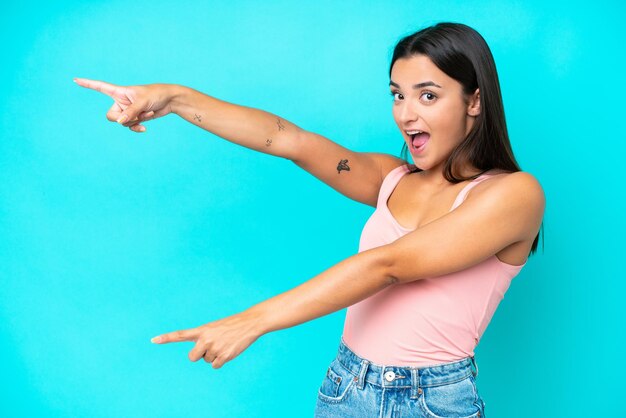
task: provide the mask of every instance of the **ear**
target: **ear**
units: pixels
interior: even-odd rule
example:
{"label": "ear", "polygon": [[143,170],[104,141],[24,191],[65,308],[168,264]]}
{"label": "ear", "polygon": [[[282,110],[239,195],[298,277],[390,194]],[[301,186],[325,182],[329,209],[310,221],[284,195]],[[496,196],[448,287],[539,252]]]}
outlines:
{"label": "ear", "polygon": [[480,113],[480,93],[478,88],[470,98],[467,111],[468,115],[473,116],[478,116]]}

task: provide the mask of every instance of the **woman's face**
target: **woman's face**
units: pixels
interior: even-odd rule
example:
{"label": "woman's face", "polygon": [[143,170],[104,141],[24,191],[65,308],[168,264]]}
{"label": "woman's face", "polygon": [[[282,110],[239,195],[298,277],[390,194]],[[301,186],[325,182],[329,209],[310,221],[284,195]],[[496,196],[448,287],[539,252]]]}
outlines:
{"label": "woman's face", "polygon": [[[395,61],[391,73],[390,88],[394,98],[393,107],[393,117],[401,131],[416,166],[423,170],[442,168],[451,152],[468,134],[479,111],[478,89],[469,102],[464,97],[461,84],[444,73],[426,55],[416,55],[409,58],[402,58]],[[423,134],[412,135],[416,130],[423,131]]]}

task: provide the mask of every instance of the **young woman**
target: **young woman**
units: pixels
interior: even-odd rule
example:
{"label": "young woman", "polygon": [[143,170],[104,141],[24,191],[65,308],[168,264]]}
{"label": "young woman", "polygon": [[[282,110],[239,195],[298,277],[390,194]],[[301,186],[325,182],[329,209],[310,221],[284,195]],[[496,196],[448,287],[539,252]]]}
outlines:
{"label": "young woman", "polygon": [[408,148],[414,163],[386,154],[353,152],[320,135],[303,130],[283,118],[261,110],[231,104],[179,85],[159,84],[123,87],[95,80],[74,79],[79,85],[105,93],[115,100],[106,117],[138,132],[146,131],[143,122],[173,113],[196,125],[239,145],[288,159],[348,197],[376,208],[362,231],[359,252],[300,285],[237,314],[196,328],[166,333],[151,340],[156,343],[192,341],[196,344],[189,354],[191,362],[202,358],[216,369],[234,358],[265,333],[294,326],[348,307],[345,324],[336,358],[330,364],[317,394],[316,417],[373,416],[483,417],[485,405],[478,393],[475,380],[478,371],[473,352],[511,282],[536,250],[545,204],[543,189],[534,177],[517,166],[508,137],[497,73],[491,52],[481,35],[466,25],[443,22],[402,38],[395,48],[390,66],[390,87],[393,98],[393,116],[404,141],[403,154]]}

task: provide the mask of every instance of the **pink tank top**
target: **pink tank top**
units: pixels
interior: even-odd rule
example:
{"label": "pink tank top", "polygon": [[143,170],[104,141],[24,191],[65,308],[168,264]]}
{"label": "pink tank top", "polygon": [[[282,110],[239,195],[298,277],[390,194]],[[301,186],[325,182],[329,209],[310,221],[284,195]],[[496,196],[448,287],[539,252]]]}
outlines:
{"label": "pink tank top", "polygon": [[[380,365],[415,366],[420,367],[436,365],[474,356],[474,350],[510,284],[512,280],[526,264],[513,265],[502,262],[495,255],[464,270],[449,274],[391,286],[347,308],[342,338],[346,345],[358,355]],[[390,243],[413,230],[401,226],[393,217],[387,206],[387,200],[401,178],[415,165],[403,165],[394,169],[385,177],[380,190],[376,209],[364,226],[360,239],[359,252]],[[459,193],[449,211],[453,210],[463,202],[468,192],[479,183],[494,174],[485,173],[466,185]]]}

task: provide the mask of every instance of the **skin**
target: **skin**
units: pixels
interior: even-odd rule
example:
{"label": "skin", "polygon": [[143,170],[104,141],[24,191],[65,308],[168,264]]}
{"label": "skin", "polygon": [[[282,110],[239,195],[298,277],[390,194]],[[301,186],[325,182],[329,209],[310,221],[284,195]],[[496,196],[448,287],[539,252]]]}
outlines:
{"label": "skin", "polygon": [[[393,117],[401,131],[416,166],[425,171],[419,173],[425,182],[434,186],[445,187],[449,184],[443,175],[444,165],[451,152],[469,133],[480,111],[480,93],[478,88],[471,96],[466,96],[462,90],[462,85],[439,69],[427,56],[419,55],[400,59],[395,62],[391,72],[391,80],[400,87],[390,86],[391,92],[394,96]],[[404,131],[421,130],[430,133],[430,139],[423,152],[416,153],[410,138]],[[427,86],[414,90],[412,86],[426,81],[433,81],[438,86]],[[472,167],[466,167],[466,173],[476,174],[479,170]]]}
{"label": "skin", "polygon": [[[264,334],[300,324],[345,308],[388,287],[459,271],[512,248],[524,260],[541,224],[545,206],[545,196],[539,183],[529,173],[520,172],[499,175],[476,186],[460,206],[450,213],[417,213],[415,205],[395,206],[394,215],[420,220],[417,228],[391,243],[358,253],[340,262],[298,286],[231,316],[193,328],[174,331],[154,337],[151,341],[158,344],[189,342],[195,344],[187,356],[194,362],[203,359],[217,369],[238,356],[251,344]],[[443,201],[445,193],[458,190],[459,185],[450,186],[443,176],[443,166],[451,151],[470,129],[480,111],[479,90],[470,97],[464,96],[458,83],[437,69],[428,58],[419,56],[396,61],[390,78],[399,85],[393,108],[393,116],[411,152],[410,138],[403,131],[409,129],[422,129],[432,134],[424,153],[413,155],[415,163],[425,171],[401,179],[405,186],[413,181],[414,188],[397,187],[401,202],[409,202],[417,187],[437,201]],[[79,84],[110,95],[117,101],[106,115],[113,122],[122,111],[143,96],[141,108],[132,109],[130,120],[119,122],[139,133],[141,121],[167,114],[171,109],[165,90],[156,88],[150,94],[105,83],[81,79]],[[411,85],[430,79],[443,88],[426,88],[438,97],[423,96],[424,90],[412,92]],[[348,161],[334,161],[339,175],[343,163],[349,173]],[[276,134],[286,126],[277,118]],[[478,171],[466,166],[469,175]],[[262,146],[267,146],[267,138],[263,138]]]}

